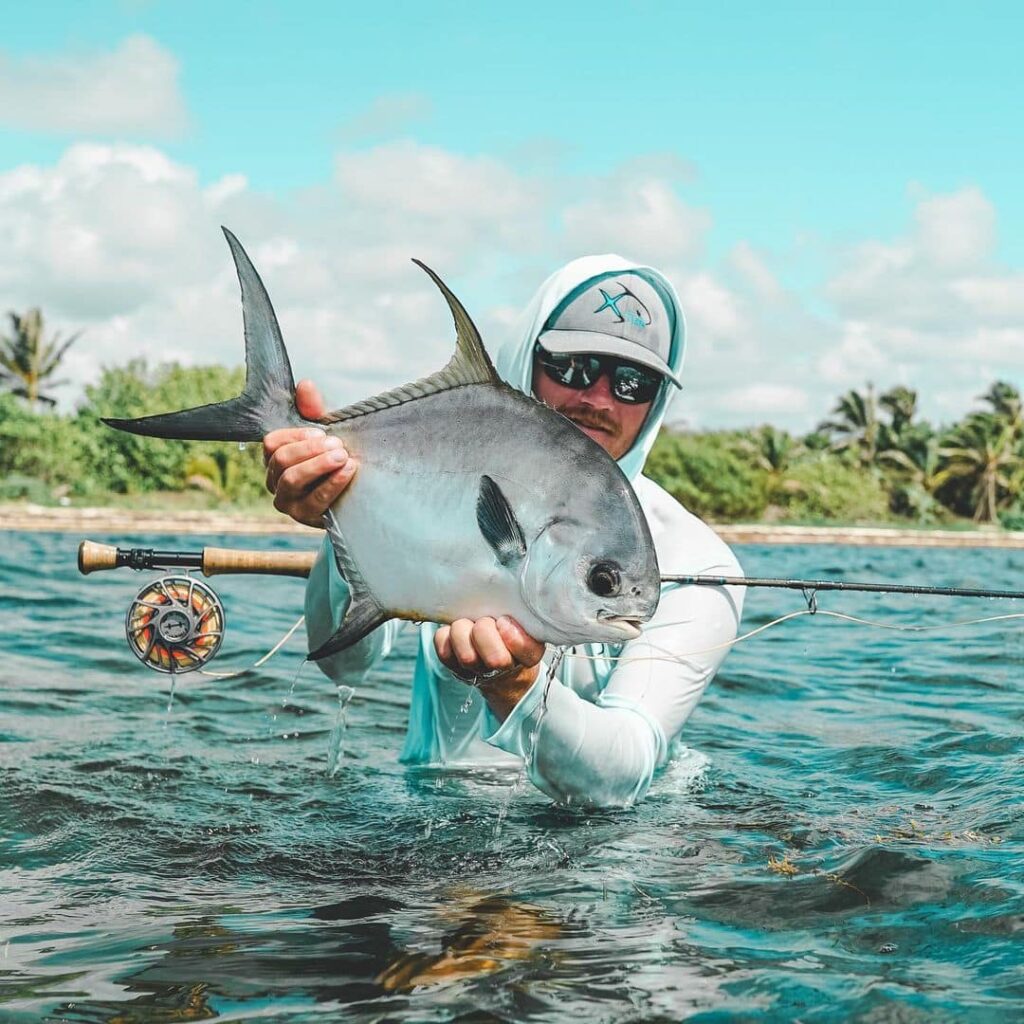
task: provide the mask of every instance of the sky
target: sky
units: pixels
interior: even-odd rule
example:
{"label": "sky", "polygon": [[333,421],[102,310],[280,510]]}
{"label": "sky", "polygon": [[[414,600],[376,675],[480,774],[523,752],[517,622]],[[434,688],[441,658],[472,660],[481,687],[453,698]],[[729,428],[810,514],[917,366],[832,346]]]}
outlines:
{"label": "sky", "polygon": [[460,3],[48,2],[7,11],[0,47],[0,311],[41,307],[52,330],[83,332],[68,357],[61,404],[71,408],[103,368],[136,356],[194,364],[242,362],[238,291],[220,224],[237,233],[267,283],[297,375],[314,378],[335,407],[431,372],[446,362],[454,340],[445,304],[410,259],[420,257],[443,276],[477,320],[486,341],[498,344],[543,278],[574,256],[611,251],[665,271],[681,296],[688,327],[687,363],[669,419],[698,429],[774,423],[795,430],[811,429],[849,387],[911,385],[926,417],[946,423],[966,412],[997,377],[1024,386],[1024,63],[1018,58],[1024,11],[1018,4],[754,4],[627,3],[478,5]]}

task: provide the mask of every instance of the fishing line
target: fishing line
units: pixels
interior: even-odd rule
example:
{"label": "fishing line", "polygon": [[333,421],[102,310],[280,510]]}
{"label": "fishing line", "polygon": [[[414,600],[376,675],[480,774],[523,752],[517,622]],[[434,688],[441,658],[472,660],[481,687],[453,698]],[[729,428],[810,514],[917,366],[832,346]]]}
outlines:
{"label": "fishing line", "polygon": [[[1024,613],[1012,613],[931,625],[901,625],[871,620],[849,614],[813,607],[786,614],[737,637],[714,646],[691,652],[674,653],[646,640],[649,647],[654,650],[660,650],[666,656],[591,655],[569,652],[564,656],[589,661],[611,661],[623,663],[651,661],[673,662],[726,649],[748,640],[767,630],[791,620],[805,616],[820,615],[869,627],[901,632],[918,633],[976,625],[992,622],[1024,618]],[[665,628],[686,623],[665,623]]]}
{"label": "fishing line", "polygon": [[304,614],[296,621],[279,641],[264,655],[251,666],[239,670],[228,672],[222,672],[211,670],[198,669],[199,674],[222,679],[228,679],[237,677],[259,668],[281,649],[284,645],[304,623],[305,617]]}

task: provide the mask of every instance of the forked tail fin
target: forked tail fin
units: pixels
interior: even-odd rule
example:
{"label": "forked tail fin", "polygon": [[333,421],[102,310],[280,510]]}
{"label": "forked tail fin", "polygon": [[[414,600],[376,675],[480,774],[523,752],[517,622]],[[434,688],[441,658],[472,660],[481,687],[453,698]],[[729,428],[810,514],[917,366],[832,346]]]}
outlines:
{"label": "forked tail fin", "polygon": [[269,430],[305,424],[295,405],[293,376],[277,320],[265,287],[240,243],[227,228],[223,228],[234,259],[241,289],[246,355],[246,383],[242,394],[234,399],[175,412],[132,419],[104,418],[103,422],[112,427],[141,435],[187,440],[260,441]]}

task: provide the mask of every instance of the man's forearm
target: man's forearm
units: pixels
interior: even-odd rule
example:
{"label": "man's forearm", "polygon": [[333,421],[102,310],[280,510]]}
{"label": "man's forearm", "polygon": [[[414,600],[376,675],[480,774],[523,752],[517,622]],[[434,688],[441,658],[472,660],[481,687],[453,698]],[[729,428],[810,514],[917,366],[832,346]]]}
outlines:
{"label": "man's forearm", "polygon": [[538,667],[521,667],[515,674],[499,676],[491,679],[481,679],[477,685],[493,714],[502,722],[504,721],[536,681],[538,674]]}

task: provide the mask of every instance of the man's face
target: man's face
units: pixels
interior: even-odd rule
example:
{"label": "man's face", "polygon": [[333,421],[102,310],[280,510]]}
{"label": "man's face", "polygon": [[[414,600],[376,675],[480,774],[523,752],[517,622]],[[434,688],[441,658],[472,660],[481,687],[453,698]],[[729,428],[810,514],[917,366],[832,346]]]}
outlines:
{"label": "man's face", "polygon": [[609,375],[604,373],[586,390],[572,389],[550,378],[543,370],[535,357],[532,388],[535,397],[571,420],[606,451],[614,459],[618,460],[632,447],[645,421],[652,402],[629,404],[617,400],[611,392]]}

